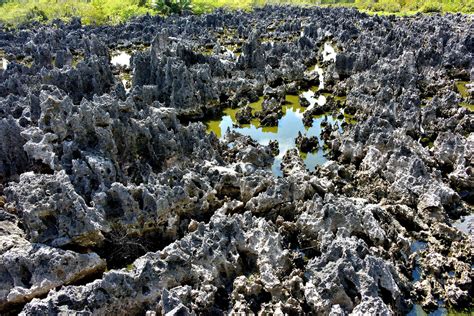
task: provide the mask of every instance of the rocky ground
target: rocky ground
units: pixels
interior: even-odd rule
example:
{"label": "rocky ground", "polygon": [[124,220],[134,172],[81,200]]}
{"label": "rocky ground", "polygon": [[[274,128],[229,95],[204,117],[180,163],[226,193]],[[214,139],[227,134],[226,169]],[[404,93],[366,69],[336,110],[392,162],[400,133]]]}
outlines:
{"label": "rocky ground", "polygon": [[[474,200],[474,117],[471,112],[474,95],[472,84],[461,90],[459,82],[474,82],[474,28],[471,15],[418,15],[406,18],[369,16],[350,9],[267,7],[251,13],[217,11],[205,16],[143,17],[123,25],[98,27],[84,26],[76,19],[68,24],[56,21],[49,25],[28,25],[16,30],[0,29],[0,47],[5,69],[0,70],[0,313],[30,315],[76,314],[81,315],[225,314],[404,315],[419,303],[427,312],[442,305],[452,308],[473,307],[473,233],[456,228],[455,221],[471,213]],[[287,152],[282,162],[283,178],[271,174],[275,145],[263,146],[242,135],[230,132],[223,142],[207,132],[200,120],[218,113],[224,107],[242,107],[241,118],[246,121],[245,105],[264,95],[267,100],[261,119],[273,125],[285,95],[322,82],[326,91],[346,99],[327,103],[323,112],[343,109],[358,121],[340,133],[330,125],[325,128],[328,162],[309,172],[295,149]],[[118,50],[131,52],[130,66],[110,63]],[[336,49],[335,60],[320,54],[328,42]],[[323,78],[307,69],[317,64],[325,69]],[[313,141],[301,137],[297,144],[311,149]]]}

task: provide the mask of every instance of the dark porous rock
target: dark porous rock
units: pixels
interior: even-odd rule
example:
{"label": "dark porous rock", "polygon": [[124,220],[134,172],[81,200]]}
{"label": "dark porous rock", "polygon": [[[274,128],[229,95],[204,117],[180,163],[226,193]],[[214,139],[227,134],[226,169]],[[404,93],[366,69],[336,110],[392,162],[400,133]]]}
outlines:
{"label": "dark porous rock", "polygon": [[[247,12],[218,10],[202,15],[140,16],[118,25],[84,26],[78,18],[23,25],[15,29],[0,27],[0,313],[29,315],[84,314],[100,315],[223,314],[406,315],[416,303],[428,313],[443,306],[472,310],[472,231],[474,120],[471,109],[474,88],[472,16],[461,14],[419,14],[409,17],[370,15],[348,8],[265,6]],[[286,100],[294,101],[292,114],[284,117]],[[126,57],[123,66],[111,62],[119,53]],[[217,126],[222,133],[209,133]],[[303,161],[300,152],[309,152]]]}
{"label": "dark porous rock", "polygon": [[274,98],[270,99],[265,99],[262,103],[262,110],[256,113],[256,115],[260,120],[260,126],[278,126],[278,121],[283,115],[281,104]]}
{"label": "dark porous rock", "polygon": [[319,146],[319,142],[318,138],[314,136],[311,137],[303,136],[300,131],[298,135],[295,141],[295,142],[300,151],[304,153],[312,152],[318,148]]}
{"label": "dark porous rock", "polygon": [[303,161],[301,157],[300,157],[297,149],[292,149],[288,151],[287,151],[285,155],[283,157],[281,165],[282,166],[282,170],[284,175],[290,175],[296,172],[300,171],[305,170],[305,166]]}
{"label": "dark porous rock", "polygon": [[249,124],[253,117],[252,110],[253,109],[249,106],[246,106],[244,107],[238,111],[236,113],[235,118],[236,116],[236,121],[240,124]]}
{"label": "dark porous rock", "polygon": [[260,125],[263,126],[269,127],[273,126],[277,126],[280,118],[278,113],[273,113],[266,115],[262,120],[261,118]]}
{"label": "dark porous rock", "polygon": [[300,106],[307,107],[311,104],[310,103],[306,98],[301,95],[299,97],[299,103],[302,105]]}
{"label": "dark porous rock", "polygon": [[271,149],[273,155],[276,156],[279,154],[279,146],[278,141],[274,140],[276,141],[271,141],[269,142],[269,146]]}

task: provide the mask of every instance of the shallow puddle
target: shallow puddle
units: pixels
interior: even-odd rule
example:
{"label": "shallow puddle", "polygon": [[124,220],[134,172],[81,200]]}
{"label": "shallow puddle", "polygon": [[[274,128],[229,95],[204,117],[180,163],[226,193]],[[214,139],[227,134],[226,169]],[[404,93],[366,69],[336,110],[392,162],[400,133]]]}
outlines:
{"label": "shallow puddle", "polygon": [[[242,54],[241,49],[241,45],[237,44],[221,44],[221,50],[222,48],[221,55],[222,55],[226,56],[231,59],[238,59],[238,57]],[[194,51],[205,56],[214,56],[214,47],[207,47],[203,46],[198,48]]]}
{"label": "shallow puddle", "polygon": [[458,92],[463,98],[467,98],[469,95],[468,89],[466,85],[470,83],[466,81],[455,81],[456,88]]}
{"label": "shallow puddle", "polygon": [[417,304],[415,304],[412,309],[407,315],[408,316],[441,316],[448,315],[448,310],[443,306],[440,307],[434,311],[430,312],[428,312],[424,311],[421,305]]}
{"label": "shallow puddle", "polygon": [[[429,245],[425,242],[417,240],[416,240],[411,244],[410,249],[412,253],[415,253],[426,250],[428,246]],[[422,271],[418,261],[419,261],[418,255],[417,255],[415,260],[416,260],[414,267],[412,271],[412,281],[416,282],[420,280],[422,275]]]}
{"label": "shallow puddle", "polygon": [[474,214],[470,214],[470,215],[465,216],[454,222],[453,225],[455,227],[461,231],[469,235],[474,236]]}
{"label": "shallow puddle", "polygon": [[[329,114],[314,117],[312,127],[305,127],[303,121],[303,113],[308,109],[301,106],[298,95],[286,95],[286,104],[282,108],[283,114],[282,118],[278,120],[278,125],[273,127],[261,127],[258,119],[253,119],[249,124],[237,125],[236,114],[239,109],[225,108],[222,114],[222,117],[205,121],[208,132],[214,132],[218,138],[223,138],[228,130],[237,132],[250,137],[262,145],[268,145],[270,141],[277,140],[279,145],[279,155],[275,157],[272,167],[272,172],[277,176],[283,176],[280,165],[284,155],[289,149],[296,148],[295,140],[299,132],[308,137],[316,136],[319,140],[319,149],[310,153],[304,153],[300,152],[300,156],[304,161],[307,169],[311,171],[318,165],[324,164],[327,160],[324,151],[324,143],[320,137],[322,128],[320,123],[324,122],[333,126],[337,123],[339,132],[343,132],[341,125],[345,119],[348,124],[347,118],[341,120],[336,118]],[[254,114],[262,109],[263,96],[256,102],[249,104]],[[310,90],[302,94],[310,95]]]}
{"label": "shallow puddle", "polygon": [[426,242],[416,240],[412,243],[410,249],[411,247],[411,252],[413,253],[427,249],[428,245]]}
{"label": "shallow puddle", "polygon": [[330,61],[335,62],[337,54],[334,48],[331,44],[325,42],[324,47],[322,54],[323,58],[323,61]]}
{"label": "shallow puddle", "polygon": [[[272,168],[272,172],[277,176],[282,176],[281,165],[282,158],[289,149],[296,148],[295,140],[300,132],[305,137],[317,137],[319,141],[319,148],[313,152],[307,153],[300,152],[300,155],[304,162],[308,170],[313,171],[317,165],[321,165],[327,161],[324,151],[325,145],[320,136],[323,127],[320,124],[333,126],[337,125],[339,132],[342,132],[341,124],[344,122],[351,124],[355,123],[353,116],[347,115],[341,110],[341,114],[344,114],[344,119],[338,119],[330,114],[322,115],[313,117],[312,126],[308,127],[304,126],[303,119],[303,113],[317,105],[324,105],[331,94],[325,93],[321,94],[316,91],[324,89],[324,70],[318,65],[314,65],[307,70],[308,74],[313,74],[318,76],[319,82],[319,86],[315,86],[301,93],[301,96],[305,98],[310,104],[307,108],[301,106],[298,95],[286,95],[286,103],[282,108],[283,115],[278,121],[277,126],[269,127],[261,127],[258,119],[252,119],[250,124],[238,125],[236,118],[236,114],[239,109],[227,108],[223,110],[221,117],[205,121],[208,132],[214,132],[218,138],[223,138],[227,131],[235,131],[250,137],[262,145],[268,145],[270,141],[278,141],[279,147],[279,154],[275,158]],[[335,62],[337,54],[333,46],[329,43],[325,43],[320,52],[323,62]],[[262,110],[263,96],[256,102],[248,104],[252,109],[252,114]],[[338,100],[344,99],[340,97],[333,97]]]}
{"label": "shallow puddle", "polygon": [[466,310],[456,310],[448,308],[444,302],[440,301],[438,301],[439,306],[436,310],[429,312],[425,311],[422,306],[418,304],[414,304],[412,309],[411,310],[407,315],[408,316],[450,316],[448,315],[455,316],[470,316],[474,315],[472,309],[467,308]]}
{"label": "shallow puddle", "polygon": [[132,84],[132,76],[130,72],[124,71],[119,74],[119,76],[118,76],[124,87],[124,88],[127,93],[130,92]]}
{"label": "shallow puddle", "polygon": [[115,66],[119,66],[123,67],[130,68],[130,63],[131,55],[128,53],[124,51],[117,51],[113,53],[111,59],[111,64]]}
{"label": "shallow puddle", "polygon": [[[425,311],[422,306],[418,304],[414,304],[413,307],[407,315],[408,316],[434,316],[457,315],[472,315],[471,311],[463,312],[465,311],[448,310],[445,305],[444,301],[438,300],[438,307],[436,310],[429,312]],[[426,250],[428,246],[426,242],[415,240],[410,247],[411,252],[415,253]],[[412,272],[412,282],[420,281],[422,276],[422,270],[418,262],[418,258],[417,256],[415,265]],[[447,273],[452,277],[454,276],[454,272]],[[456,224],[453,225],[456,226]]]}
{"label": "shallow puddle", "polygon": [[321,106],[325,104],[327,100],[325,95],[320,94],[316,97],[317,93],[316,95],[315,89],[311,89],[303,93],[302,95],[309,103],[308,110],[309,110],[313,109],[315,105],[319,105]]}
{"label": "shallow puddle", "polygon": [[313,72],[318,74],[319,79],[319,83],[318,90],[320,89],[324,89],[324,73],[323,69],[318,66],[320,65],[315,65],[309,68],[309,70],[310,73]]}
{"label": "shallow puddle", "polygon": [[9,63],[7,59],[6,58],[2,58],[0,65],[2,66],[1,69],[6,70],[8,66]]}
{"label": "shallow puddle", "polygon": [[132,75],[130,72],[130,68],[131,54],[125,51],[120,50],[112,52],[111,62],[112,66],[121,67],[120,73],[117,77],[122,83],[127,93],[131,90],[132,79]]}

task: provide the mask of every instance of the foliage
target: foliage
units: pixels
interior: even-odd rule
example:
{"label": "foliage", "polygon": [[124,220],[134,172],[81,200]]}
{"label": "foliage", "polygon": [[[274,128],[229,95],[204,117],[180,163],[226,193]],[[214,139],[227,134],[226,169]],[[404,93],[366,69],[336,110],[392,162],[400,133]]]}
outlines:
{"label": "foliage", "polygon": [[193,0],[193,8],[194,12],[199,13],[197,14],[210,12],[218,8],[235,9],[250,10],[252,7],[254,1],[250,0],[243,0],[239,1],[229,0],[214,0],[216,1],[208,0]]}
{"label": "foliage", "polygon": [[443,8],[442,7],[441,3],[433,1],[428,1],[421,7],[421,11],[426,13],[435,12],[441,12]]}
{"label": "foliage", "polygon": [[48,18],[47,17],[44,11],[43,11],[39,9],[36,6],[34,7],[26,13],[26,19],[28,20],[42,22],[47,21]]}
{"label": "foliage", "polygon": [[379,0],[379,1],[373,4],[373,10],[375,11],[394,12],[400,12],[401,10],[401,3],[400,5],[399,1],[387,0]]}
{"label": "foliage", "polygon": [[455,12],[474,13],[474,0],[242,0],[238,1],[232,0],[192,0],[194,12],[198,13],[209,12],[217,8],[223,7],[229,9],[238,9],[249,10],[254,7],[261,6],[265,4],[281,4],[304,5],[343,6],[352,6],[363,10],[387,13],[404,13],[429,12]]}
{"label": "foliage", "polygon": [[157,0],[152,3],[152,7],[160,12],[160,13],[165,14],[180,14],[185,11],[191,11],[191,0]]}
{"label": "foliage", "polygon": [[378,12],[381,11],[388,13],[392,13],[403,12],[407,13],[424,12],[428,13],[431,12],[455,12],[474,13],[474,1],[470,0],[355,0],[354,4],[357,8],[365,10]]}
{"label": "foliage", "polygon": [[455,12],[474,13],[474,0],[468,0],[52,0],[0,0],[0,22],[10,25],[17,25],[21,23],[35,21],[42,22],[58,18],[68,21],[75,16],[80,16],[84,24],[115,24],[123,22],[135,16],[147,14],[163,14],[180,13],[191,9],[196,13],[204,13],[219,8],[250,10],[255,7],[267,4],[320,5],[331,6],[354,6],[364,11],[375,12],[405,14],[419,12]]}
{"label": "foliage", "polygon": [[59,18],[67,21],[76,16],[80,16],[85,24],[115,24],[126,21],[132,17],[148,13],[152,14],[156,12],[152,8],[145,5],[140,5],[140,0],[58,0],[54,1],[46,0],[10,0],[0,6],[0,22],[12,25],[17,25],[21,23],[35,21],[44,21]]}
{"label": "foliage", "polygon": [[224,8],[233,10],[237,9],[246,10],[250,10],[253,8],[262,6],[267,4],[272,5],[285,5],[283,4],[300,5],[308,6],[315,5],[339,5],[352,4],[355,0],[213,0],[192,0],[193,4],[193,11],[196,13],[202,13],[209,12],[217,8]]}

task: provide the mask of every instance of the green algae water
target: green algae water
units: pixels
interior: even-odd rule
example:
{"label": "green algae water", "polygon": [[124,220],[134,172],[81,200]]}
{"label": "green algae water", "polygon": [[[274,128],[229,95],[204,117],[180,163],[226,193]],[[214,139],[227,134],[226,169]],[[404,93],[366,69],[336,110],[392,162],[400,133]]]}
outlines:
{"label": "green algae water", "polygon": [[[469,97],[469,93],[467,85],[470,83],[466,81],[456,81],[455,84],[457,92],[464,98],[466,99]],[[474,112],[474,104],[473,104],[469,102],[460,102],[459,104],[460,106],[465,108],[472,112]]]}
{"label": "green algae water", "polygon": [[[304,126],[303,119],[303,113],[307,108],[301,106],[298,95],[286,95],[286,103],[282,108],[283,116],[278,122],[278,126],[268,127],[261,127],[258,119],[254,119],[248,124],[238,125],[236,119],[236,114],[239,109],[227,108],[223,110],[221,117],[205,121],[208,133],[213,132],[218,138],[222,139],[228,131],[234,131],[246,136],[250,136],[254,140],[263,145],[268,145],[270,141],[278,140],[279,148],[279,154],[275,158],[272,168],[272,172],[277,176],[283,176],[280,165],[284,155],[289,149],[296,148],[295,140],[299,132],[308,137],[316,136],[319,140],[319,147],[316,151],[308,153],[299,152],[308,170],[313,171],[317,165],[321,165],[327,161],[324,150],[324,142],[320,137],[322,128],[321,123],[325,123],[338,128],[339,132],[343,131],[341,125],[344,121],[349,124],[355,123],[353,117],[345,116],[342,120],[334,117],[330,114],[322,115],[313,117],[313,123],[311,127]],[[254,114],[262,109],[263,96],[256,102],[248,104],[252,109],[252,113]]]}
{"label": "green algae water", "polygon": [[[342,123],[354,124],[355,120],[353,116],[344,114],[342,110],[334,116],[330,113],[323,115],[312,117],[312,127],[306,127],[303,122],[303,113],[316,105],[324,105],[329,96],[338,101],[343,101],[344,97],[336,97],[328,93],[316,93],[324,88],[324,70],[317,64],[310,67],[307,71],[318,75],[319,79],[319,86],[313,86],[300,94],[309,102],[308,108],[301,106],[299,98],[299,95],[288,95],[285,97],[286,101],[282,108],[283,115],[278,121],[277,126],[267,127],[260,126],[260,120],[254,117],[249,124],[237,124],[236,115],[239,109],[226,108],[218,118],[205,121],[208,133],[213,132],[218,138],[222,139],[228,131],[234,131],[246,136],[250,136],[254,140],[263,145],[267,145],[272,141],[278,141],[279,153],[275,158],[272,167],[272,172],[277,176],[282,176],[281,165],[282,158],[289,149],[296,148],[295,140],[299,133],[307,137],[317,137],[319,141],[319,148],[313,152],[307,153],[300,152],[300,156],[303,160],[308,170],[313,171],[317,165],[321,165],[327,161],[325,154],[325,143],[320,137],[323,127],[321,126],[331,125],[333,130],[337,130],[342,133]],[[323,61],[334,62],[336,58],[336,51],[331,44],[325,43],[321,50]],[[252,109],[253,115],[262,110],[262,104],[265,98],[261,97],[257,101],[249,104]],[[335,118],[337,117],[343,117],[343,119]]]}
{"label": "green algae water", "polygon": [[455,84],[456,88],[459,93],[463,98],[467,98],[469,95],[468,89],[466,85],[470,83],[466,81],[456,81]]}

